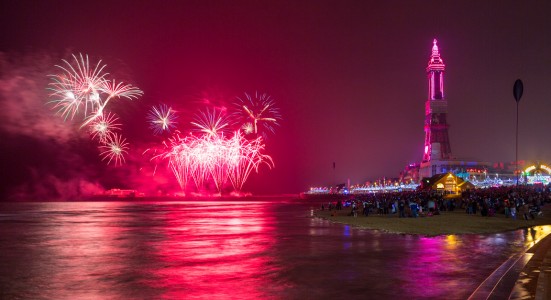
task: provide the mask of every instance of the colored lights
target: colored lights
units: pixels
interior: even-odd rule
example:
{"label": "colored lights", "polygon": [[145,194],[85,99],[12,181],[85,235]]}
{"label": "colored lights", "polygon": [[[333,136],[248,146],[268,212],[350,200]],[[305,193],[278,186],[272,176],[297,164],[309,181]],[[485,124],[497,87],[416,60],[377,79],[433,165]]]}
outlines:
{"label": "colored lights", "polygon": [[451,158],[451,148],[449,144],[448,131],[447,133],[448,126],[446,122],[447,106],[447,102],[444,98],[444,74],[445,66],[440,56],[439,50],[436,39],[434,39],[432,50],[428,65],[426,69],[428,80],[428,98],[425,103],[425,146],[423,158],[423,162],[428,162],[434,159],[447,159]]}

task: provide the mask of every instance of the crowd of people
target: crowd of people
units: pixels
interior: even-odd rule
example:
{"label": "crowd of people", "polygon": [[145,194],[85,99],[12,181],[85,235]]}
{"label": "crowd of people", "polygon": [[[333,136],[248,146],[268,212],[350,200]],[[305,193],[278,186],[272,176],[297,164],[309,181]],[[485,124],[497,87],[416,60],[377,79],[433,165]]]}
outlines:
{"label": "crowd of people", "polygon": [[551,191],[550,187],[534,186],[511,186],[482,189],[468,190],[455,197],[447,197],[440,193],[433,191],[413,191],[390,193],[378,193],[352,196],[347,199],[340,199],[336,201],[331,201],[326,205],[322,204],[321,210],[337,211],[350,208],[350,216],[376,214],[381,215],[396,215],[401,218],[437,215],[444,211],[464,210],[468,214],[486,216],[503,215],[508,218],[534,219],[541,214],[541,207],[546,203],[551,203]]}

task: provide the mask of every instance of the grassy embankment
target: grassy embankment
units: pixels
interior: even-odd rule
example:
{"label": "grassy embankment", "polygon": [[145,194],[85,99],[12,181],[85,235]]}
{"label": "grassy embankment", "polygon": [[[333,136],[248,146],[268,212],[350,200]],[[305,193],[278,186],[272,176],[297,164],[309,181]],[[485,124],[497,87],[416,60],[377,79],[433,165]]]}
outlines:
{"label": "grassy embankment", "polygon": [[521,216],[517,215],[517,219],[505,218],[504,214],[497,214],[491,217],[481,217],[480,212],[476,215],[467,215],[464,210],[456,210],[452,212],[443,212],[439,215],[429,216],[414,218],[399,218],[397,214],[391,215],[383,215],[371,214],[367,217],[361,215],[361,209],[357,217],[349,216],[350,211],[349,207],[339,211],[316,211],[316,216],[335,222],[376,230],[387,232],[409,234],[415,234],[431,236],[454,234],[474,234],[495,233],[502,232],[539,225],[551,225],[551,204],[542,209],[543,215],[538,216],[533,220],[526,220]]}

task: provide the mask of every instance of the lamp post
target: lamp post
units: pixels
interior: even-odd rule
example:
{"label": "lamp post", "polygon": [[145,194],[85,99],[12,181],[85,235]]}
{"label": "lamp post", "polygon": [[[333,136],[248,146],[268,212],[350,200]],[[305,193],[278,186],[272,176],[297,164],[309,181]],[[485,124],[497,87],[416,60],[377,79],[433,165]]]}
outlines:
{"label": "lamp post", "polygon": [[516,185],[518,189],[519,174],[518,171],[518,122],[519,118],[518,111],[519,103],[523,93],[523,84],[521,80],[517,79],[514,84],[513,90],[513,94],[516,102],[516,154],[515,163]]}

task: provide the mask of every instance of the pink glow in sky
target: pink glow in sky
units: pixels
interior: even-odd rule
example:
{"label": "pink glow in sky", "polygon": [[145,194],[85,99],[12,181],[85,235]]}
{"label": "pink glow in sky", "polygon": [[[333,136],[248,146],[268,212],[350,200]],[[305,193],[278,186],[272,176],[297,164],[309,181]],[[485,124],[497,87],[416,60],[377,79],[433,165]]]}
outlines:
{"label": "pink glow in sky", "polygon": [[[551,140],[543,123],[551,114],[550,64],[551,42],[551,2],[539,0],[528,3],[507,0],[498,4],[471,0],[454,2],[428,1],[421,5],[404,1],[365,2],[305,1],[163,1],[158,3],[127,1],[90,3],[23,1],[0,3],[0,29],[3,38],[0,47],[0,137],[5,141],[0,148],[3,159],[0,168],[13,170],[0,189],[0,194],[51,175],[58,180],[68,180],[78,173],[93,184],[99,180],[104,187],[126,187],[141,180],[127,177],[147,167],[140,164],[114,171],[104,167],[95,145],[88,141],[85,133],[44,118],[47,82],[38,73],[55,74],[49,67],[73,53],[85,53],[108,64],[109,77],[139,87],[143,94],[138,101],[110,101],[108,107],[120,118],[125,139],[139,152],[159,142],[151,135],[146,115],[151,106],[163,103],[179,111],[179,124],[188,124],[206,100],[218,109],[229,109],[237,96],[257,91],[269,93],[277,102],[282,119],[276,133],[265,140],[265,146],[276,165],[273,169],[250,176],[243,190],[259,193],[299,193],[314,185],[332,185],[349,181],[353,184],[384,177],[397,177],[406,165],[422,160],[424,149],[424,108],[427,92],[426,66],[436,37],[438,49],[446,61],[445,96],[449,103],[447,120],[454,156],[467,160],[509,162],[515,159],[515,126],[516,106],[511,91],[514,80],[522,78],[525,88],[519,111],[519,160],[551,162]],[[60,157],[70,158],[87,171],[57,167],[49,162],[58,161]],[[137,162],[132,152],[126,162]]]}

